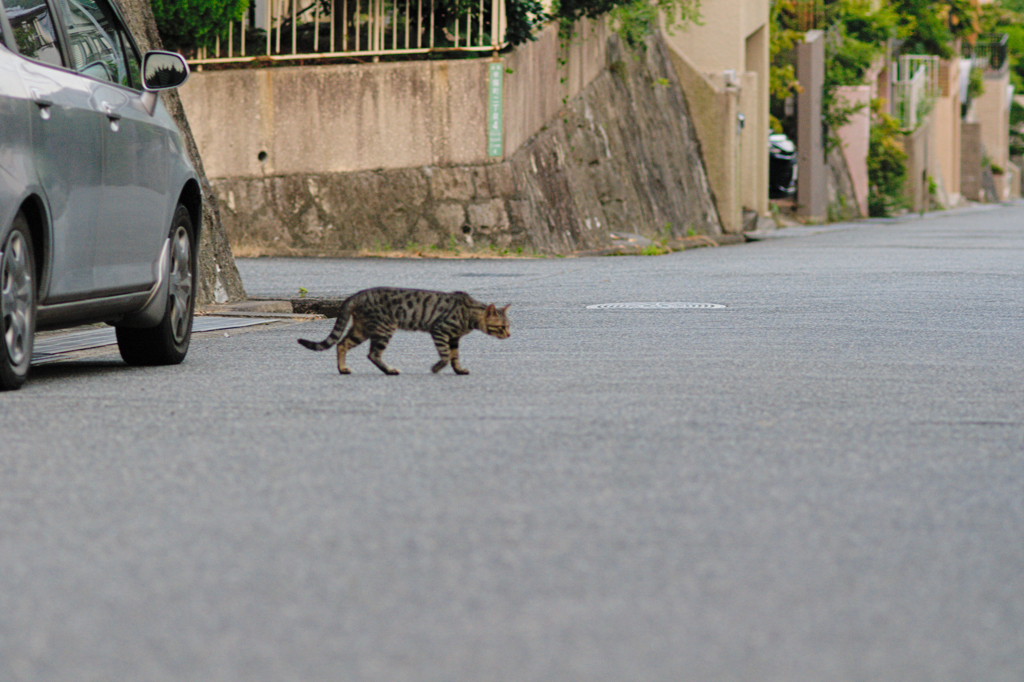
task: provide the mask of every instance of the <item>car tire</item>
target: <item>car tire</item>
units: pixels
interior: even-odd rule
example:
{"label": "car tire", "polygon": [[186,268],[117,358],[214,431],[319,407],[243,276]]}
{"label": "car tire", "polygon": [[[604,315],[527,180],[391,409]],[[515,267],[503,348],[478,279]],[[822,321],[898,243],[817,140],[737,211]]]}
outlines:
{"label": "car tire", "polygon": [[166,309],[162,321],[155,327],[142,329],[116,326],[116,335],[120,353],[125,362],[134,366],[171,365],[182,363],[189,347],[197,286],[195,232],[189,211],[180,203],[175,212],[170,231],[170,250]]}
{"label": "car tire", "polygon": [[10,231],[0,246],[0,313],[2,337],[0,341],[0,390],[12,390],[20,388],[27,379],[31,363],[35,331],[36,293],[35,263],[28,223],[23,213],[19,213],[15,218]]}

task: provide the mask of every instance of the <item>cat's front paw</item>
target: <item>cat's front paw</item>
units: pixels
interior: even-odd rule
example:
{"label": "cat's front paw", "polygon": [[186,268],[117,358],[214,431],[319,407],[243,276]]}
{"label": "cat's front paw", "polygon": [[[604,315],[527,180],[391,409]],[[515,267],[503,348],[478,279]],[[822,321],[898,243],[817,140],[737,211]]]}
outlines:
{"label": "cat's front paw", "polygon": [[453,368],[456,374],[461,375],[468,375],[470,370],[459,367],[461,368]]}

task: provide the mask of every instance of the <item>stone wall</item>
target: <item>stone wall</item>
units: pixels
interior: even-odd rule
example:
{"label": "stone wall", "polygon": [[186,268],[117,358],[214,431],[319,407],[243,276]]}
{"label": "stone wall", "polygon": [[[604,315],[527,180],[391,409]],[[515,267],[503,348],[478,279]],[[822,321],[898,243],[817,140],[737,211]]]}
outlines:
{"label": "stone wall", "polygon": [[689,233],[720,234],[721,227],[683,95],[663,41],[655,36],[644,53],[629,52],[614,34],[607,38],[605,67],[537,133],[503,162],[462,165],[434,165],[342,173],[296,173],[213,178],[212,183],[221,203],[223,219],[236,255],[342,256],[367,251],[394,249],[498,248],[560,255],[609,245],[612,232],[638,233],[650,237],[678,237]]}

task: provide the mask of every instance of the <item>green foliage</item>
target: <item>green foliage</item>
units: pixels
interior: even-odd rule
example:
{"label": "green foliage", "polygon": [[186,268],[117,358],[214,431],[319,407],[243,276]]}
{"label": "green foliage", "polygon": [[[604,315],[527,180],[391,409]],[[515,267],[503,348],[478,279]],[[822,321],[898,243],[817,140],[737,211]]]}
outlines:
{"label": "green foliage", "polygon": [[[850,121],[851,116],[862,109],[862,105],[851,105],[836,96],[837,90],[841,86],[861,84],[874,58],[881,53],[884,42],[895,30],[898,19],[887,5],[873,11],[867,0],[841,0],[829,6],[827,18],[831,25],[826,42],[825,76],[823,90],[823,122],[826,128],[826,154],[839,143],[836,132]],[[796,6],[794,0],[778,0],[771,8],[770,64],[769,83],[772,116],[771,125],[776,131],[792,133],[792,121],[786,121],[785,100],[800,93],[790,54],[803,37],[803,32],[797,30]]]}
{"label": "green foliage", "polygon": [[998,30],[1008,34],[1008,42],[1007,46],[1009,58],[1011,83],[1015,86],[1015,91],[1024,93],[1024,14],[1019,14],[1014,25],[1000,26]]}
{"label": "green foliage", "polygon": [[863,109],[864,104],[850,104],[836,95],[839,87],[862,84],[866,73],[874,59],[882,52],[881,43],[876,42],[879,37],[887,34],[895,23],[895,18],[887,8],[872,13],[864,0],[846,0],[837,4],[842,11],[833,25],[825,45],[825,74],[822,97],[823,121],[826,129],[825,154],[829,154],[839,143],[837,132],[848,123],[852,116]]}
{"label": "green foliage", "polygon": [[984,91],[984,75],[982,70],[978,68],[973,68],[968,77],[967,96],[968,102],[980,96]]}
{"label": "green foliage", "polygon": [[1011,133],[1009,141],[1009,153],[1011,157],[1015,157],[1024,156],[1024,138],[1017,134]]}
{"label": "green foliage", "polygon": [[796,45],[802,41],[803,33],[796,29],[797,24],[795,0],[777,0],[770,5],[769,32],[770,43],[769,48],[770,59],[769,70],[770,123],[774,132],[787,132],[783,122],[787,117],[786,102],[789,98],[794,97],[802,91],[796,76],[791,56]]}
{"label": "green foliage", "polygon": [[658,18],[658,10],[656,6],[644,0],[637,0],[627,4],[616,6],[609,13],[616,30],[622,39],[632,48],[642,50],[646,48],[645,37],[657,26]]}
{"label": "green foliage", "polygon": [[644,38],[659,26],[659,17],[663,17],[666,30],[670,33],[677,24],[700,23],[700,0],[614,0],[555,0],[553,11],[554,17],[560,20],[564,32],[580,18],[595,18],[607,12],[612,20],[616,30],[627,44],[634,48],[645,49]]}
{"label": "green foliage", "polygon": [[536,29],[551,18],[538,0],[505,0],[507,26],[505,38],[511,45],[518,45],[536,39],[535,35]]}
{"label": "green foliage", "polygon": [[224,33],[231,22],[239,20],[249,5],[249,0],[152,0],[151,4],[161,38],[166,49],[190,52],[198,47],[212,44],[218,34]]}
{"label": "green foliage", "polygon": [[1010,124],[1011,128],[1016,128],[1024,124],[1024,106],[1014,101],[1011,102],[1010,119]]}
{"label": "green foliage", "polygon": [[[889,38],[906,38],[900,31],[900,18],[891,5],[884,3],[873,3],[866,0],[844,0],[829,7],[829,24],[838,23],[842,25],[845,34],[856,41],[873,45],[880,50]],[[876,9],[871,7],[876,4],[880,5]]]}
{"label": "green foliage", "polygon": [[976,33],[978,26],[978,12],[971,0],[894,0],[890,6],[899,18],[897,27],[901,37],[906,39],[900,50],[904,54],[928,54],[948,58],[953,57],[951,45],[955,38],[966,38]]}
{"label": "green foliage", "polygon": [[906,206],[906,201],[903,194],[907,173],[907,156],[898,140],[901,134],[899,122],[882,111],[882,100],[873,100],[872,105],[872,123],[869,142],[868,167],[869,189],[868,206],[870,215],[877,217],[891,216],[895,211]]}

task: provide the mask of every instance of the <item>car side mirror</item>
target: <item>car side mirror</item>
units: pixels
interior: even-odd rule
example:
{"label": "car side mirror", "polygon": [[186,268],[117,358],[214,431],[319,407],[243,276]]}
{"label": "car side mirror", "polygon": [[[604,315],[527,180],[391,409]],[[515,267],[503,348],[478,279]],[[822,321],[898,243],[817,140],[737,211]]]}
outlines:
{"label": "car side mirror", "polygon": [[142,102],[151,116],[155,110],[158,91],[176,88],[184,84],[190,75],[190,71],[186,61],[180,54],[174,52],[156,51],[149,51],[143,56],[142,73],[143,87]]}
{"label": "car side mirror", "polygon": [[179,53],[159,51],[150,51],[145,54],[143,60],[143,87],[149,91],[156,91],[175,88],[185,83],[189,76],[190,70],[184,58]]}

